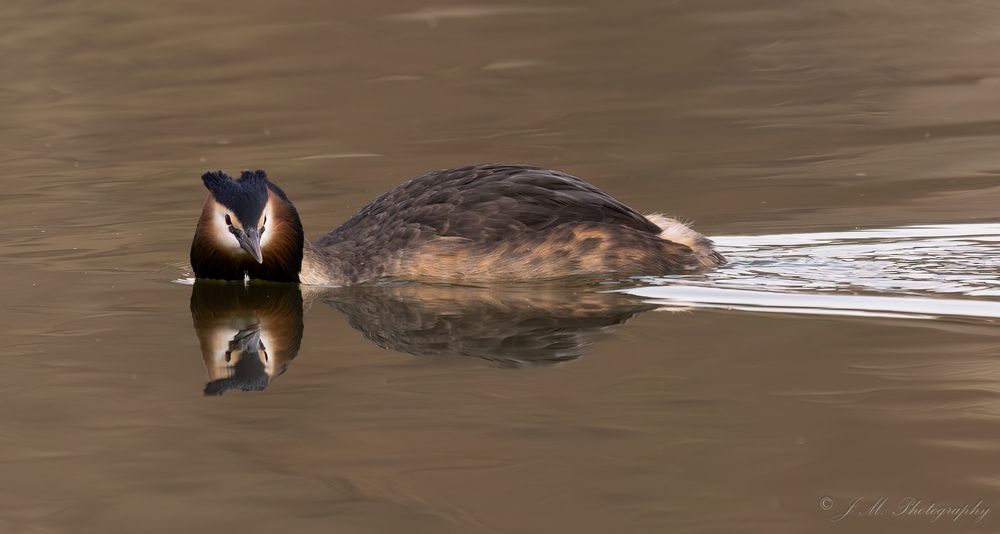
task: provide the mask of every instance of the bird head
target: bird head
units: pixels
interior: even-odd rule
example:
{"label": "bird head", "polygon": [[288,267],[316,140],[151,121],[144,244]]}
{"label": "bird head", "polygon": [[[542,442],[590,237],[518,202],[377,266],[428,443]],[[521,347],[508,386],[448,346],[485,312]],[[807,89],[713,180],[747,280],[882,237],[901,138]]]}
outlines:
{"label": "bird head", "polygon": [[204,184],[211,194],[211,218],[212,234],[221,246],[237,253],[242,251],[249,255],[259,264],[263,263],[262,242],[268,219],[268,181],[264,170],[243,171],[238,179],[234,179],[220,171],[205,173],[202,178]]}

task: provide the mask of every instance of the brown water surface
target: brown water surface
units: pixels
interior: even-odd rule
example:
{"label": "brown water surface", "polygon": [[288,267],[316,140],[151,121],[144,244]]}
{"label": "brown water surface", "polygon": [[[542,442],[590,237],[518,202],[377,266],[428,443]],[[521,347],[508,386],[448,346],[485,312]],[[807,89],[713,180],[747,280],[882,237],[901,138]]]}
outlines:
{"label": "brown water surface", "polygon": [[[1000,358],[997,206],[1000,202],[1000,7],[982,1],[554,1],[545,3],[281,2],[163,2],[15,0],[0,4],[0,176],[0,319],[4,327],[0,468],[0,532],[879,532],[992,532],[1000,529]],[[479,162],[521,162],[556,168],[587,178],[640,210],[677,213],[720,241],[734,264],[707,277],[646,279],[624,293],[615,285],[570,289],[396,287],[309,291],[265,285],[184,284],[187,250],[204,193],[198,177],[204,170],[264,168],[296,203],[312,239],[339,223],[377,193],[429,169]]]}

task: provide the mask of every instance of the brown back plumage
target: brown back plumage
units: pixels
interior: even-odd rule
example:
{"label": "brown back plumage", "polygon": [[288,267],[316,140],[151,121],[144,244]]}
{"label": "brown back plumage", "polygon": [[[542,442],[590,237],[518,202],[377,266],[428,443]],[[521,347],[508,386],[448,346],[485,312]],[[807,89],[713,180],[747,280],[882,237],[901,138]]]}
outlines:
{"label": "brown back plumage", "polygon": [[598,274],[660,274],[694,272],[706,267],[687,245],[664,240],[659,235],[661,228],[642,215],[584,180],[560,172],[519,165],[485,165],[434,171],[403,184],[372,201],[337,229],[316,241],[316,247],[329,258],[338,258],[337,268],[349,284],[387,277],[428,280],[473,282],[548,279]]}

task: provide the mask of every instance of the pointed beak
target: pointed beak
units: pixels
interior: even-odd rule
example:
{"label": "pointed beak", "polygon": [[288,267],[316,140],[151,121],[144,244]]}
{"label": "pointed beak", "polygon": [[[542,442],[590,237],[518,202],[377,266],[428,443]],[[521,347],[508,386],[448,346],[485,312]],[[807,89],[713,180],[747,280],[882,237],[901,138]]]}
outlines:
{"label": "pointed beak", "polygon": [[243,232],[237,236],[238,241],[242,248],[256,260],[261,265],[263,262],[260,240],[260,236],[256,227]]}

